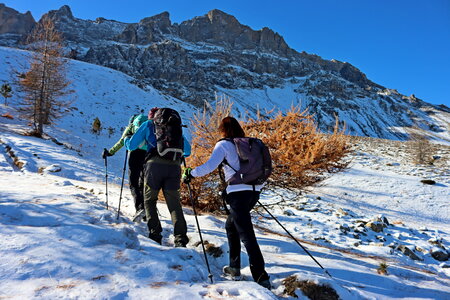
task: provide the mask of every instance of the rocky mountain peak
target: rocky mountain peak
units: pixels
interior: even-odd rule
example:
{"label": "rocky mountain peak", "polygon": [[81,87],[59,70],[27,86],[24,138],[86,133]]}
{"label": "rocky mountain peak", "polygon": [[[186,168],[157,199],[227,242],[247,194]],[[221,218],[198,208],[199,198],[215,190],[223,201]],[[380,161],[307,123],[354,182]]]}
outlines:
{"label": "rocky mountain peak", "polygon": [[74,17],[72,13],[71,9],[68,5],[64,5],[57,10],[52,10],[48,12],[45,16],[47,16],[58,19],[66,18],[70,20],[74,20]]}
{"label": "rocky mountain peak", "polygon": [[[348,133],[387,138],[406,138],[406,133],[388,129],[406,127],[421,121],[421,128],[427,128],[434,134],[447,131],[445,126],[431,118],[433,108],[442,112],[449,112],[449,107],[433,107],[413,95],[408,97],[370,81],[362,71],[349,63],[336,60],[326,60],[315,54],[300,53],[289,47],[281,35],[266,27],[256,30],[242,24],[233,16],[217,9],[179,24],[172,24],[168,11],[145,18],[136,23],[124,23],[97,17],[95,21],[79,19],[73,16],[70,8],[66,5],[57,10],[50,11],[48,15],[54,18],[56,29],[62,33],[73,58],[118,70],[134,77],[133,83],[142,88],[151,87],[169,95],[200,107],[207,101],[214,101],[217,93],[230,95],[239,111],[255,111],[254,103],[249,104],[249,97],[270,110],[277,105],[286,109],[292,101],[300,103],[315,115],[320,128],[327,131],[333,129],[336,115],[348,124]],[[0,46],[21,47],[19,33],[31,29],[34,24],[31,14],[21,14],[0,4]],[[30,17],[28,25],[21,21]]]}
{"label": "rocky mountain peak", "polygon": [[169,13],[168,12],[164,12],[157,15],[149,17],[144,18],[137,23],[128,24],[123,31],[118,35],[117,40],[122,43],[139,44],[143,45],[148,44],[154,42],[162,41],[164,39],[163,35],[172,33],[173,31]]}
{"label": "rocky mountain peak", "polygon": [[155,29],[159,29],[162,33],[170,33],[170,27],[172,26],[170,18],[169,12],[166,11],[156,15],[142,19],[139,23],[139,25],[143,26],[152,27]]}
{"label": "rocky mountain peak", "polygon": [[182,22],[179,27],[179,33],[180,37],[192,42],[206,42],[217,45],[236,50],[256,50],[260,49],[276,53],[284,56],[289,55],[292,51],[281,36],[270,29],[266,27],[258,31],[253,30],[248,26],[241,24],[235,17],[217,9],[215,9],[208,12],[206,15],[194,18],[190,20]]}
{"label": "rocky mountain peak", "polygon": [[154,23],[159,25],[170,26],[171,26],[171,24],[169,12],[166,11],[159,14],[149,17],[147,17],[143,19],[138,23],[142,24],[149,23]]}
{"label": "rocky mountain peak", "polygon": [[28,34],[34,26],[35,22],[34,18],[28,10],[25,14],[20,13],[12,8],[6,7],[4,3],[0,3],[0,34],[8,33],[11,34]]}
{"label": "rocky mountain peak", "polygon": [[228,27],[228,26],[233,27],[238,27],[241,25],[237,19],[233,16],[226,13],[218,9],[213,9],[207,13],[207,17],[211,23],[211,24]]}

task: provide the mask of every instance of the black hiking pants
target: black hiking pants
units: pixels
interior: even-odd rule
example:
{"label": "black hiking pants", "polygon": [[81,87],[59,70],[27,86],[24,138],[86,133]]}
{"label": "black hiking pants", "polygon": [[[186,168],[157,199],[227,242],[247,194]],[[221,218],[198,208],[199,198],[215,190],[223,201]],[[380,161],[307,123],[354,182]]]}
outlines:
{"label": "black hiking pants", "polygon": [[144,170],[146,151],[141,149],[137,149],[133,151],[130,151],[128,163],[129,167],[129,183],[132,196],[133,196],[135,208],[136,210],[144,208],[144,199],[143,195],[144,191],[144,174],[143,170]]}
{"label": "black hiking pants", "polygon": [[268,279],[269,277],[264,268],[265,263],[255,235],[250,213],[251,210],[259,199],[260,192],[246,191],[240,191],[227,194],[226,201],[230,206],[230,213],[227,218],[225,226],[229,245],[229,258],[231,267],[241,269],[241,261],[240,257],[241,247],[241,240],[246,248],[249,259],[250,267],[253,279],[257,282]]}
{"label": "black hiking pants", "polygon": [[187,231],[187,226],[180,201],[181,201],[180,192],[181,169],[180,162],[170,161],[156,156],[151,158],[146,162],[145,169],[144,206],[145,204],[146,216],[148,221],[149,237],[155,241],[160,242],[162,238],[162,229],[157,210],[157,203],[159,191],[162,189],[174,228],[174,238],[176,244],[179,243],[185,246],[188,242]]}

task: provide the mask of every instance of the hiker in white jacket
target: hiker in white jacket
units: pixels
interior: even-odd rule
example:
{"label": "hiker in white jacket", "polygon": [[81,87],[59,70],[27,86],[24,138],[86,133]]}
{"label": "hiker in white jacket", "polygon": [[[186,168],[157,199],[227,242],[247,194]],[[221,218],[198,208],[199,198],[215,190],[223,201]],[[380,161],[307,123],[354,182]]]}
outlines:
{"label": "hiker in white jacket", "polygon": [[[265,270],[263,257],[255,236],[251,219],[250,212],[259,199],[261,189],[263,185],[237,184],[227,184],[225,200],[230,207],[230,213],[227,218],[225,226],[229,245],[229,266],[225,266],[223,270],[225,274],[235,277],[240,277],[241,262],[240,258],[241,246],[240,242],[242,241],[247,251],[249,258],[250,268],[254,281],[269,289],[271,288],[269,276]],[[245,137],[245,133],[237,120],[232,117],[225,117],[218,128],[224,139],[217,142],[209,159],[206,163],[193,169],[186,168],[183,175],[183,181],[188,184],[192,178],[203,176],[213,171],[226,160],[227,163],[223,164],[225,176],[227,182],[240,167],[236,146],[230,141],[226,139]]]}

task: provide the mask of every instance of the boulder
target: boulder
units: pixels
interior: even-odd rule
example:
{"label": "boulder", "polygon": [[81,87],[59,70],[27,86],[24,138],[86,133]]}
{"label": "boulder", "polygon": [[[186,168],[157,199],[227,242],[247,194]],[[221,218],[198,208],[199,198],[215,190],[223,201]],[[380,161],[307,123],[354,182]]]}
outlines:
{"label": "boulder", "polygon": [[445,250],[438,247],[433,247],[430,252],[431,256],[436,260],[441,261],[447,261],[449,258],[449,253]]}
{"label": "boulder", "polygon": [[378,233],[383,231],[384,227],[385,227],[383,223],[379,222],[370,222],[365,225],[365,226],[373,231]]}
{"label": "boulder", "polygon": [[433,180],[425,179],[420,181],[422,182],[421,183],[429,185],[433,185],[437,183]]}
{"label": "boulder", "polygon": [[423,260],[423,259],[416,255],[408,246],[404,245],[399,245],[397,248],[397,250],[401,251],[403,254],[414,260],[424,261]]}

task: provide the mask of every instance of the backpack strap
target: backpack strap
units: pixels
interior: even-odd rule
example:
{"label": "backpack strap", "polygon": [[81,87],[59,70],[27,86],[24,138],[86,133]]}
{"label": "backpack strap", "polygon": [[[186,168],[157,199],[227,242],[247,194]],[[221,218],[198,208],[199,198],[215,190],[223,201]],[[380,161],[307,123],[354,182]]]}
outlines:
{"label": "backpack strap", "polygon": [[[237,170],[232,167],[225,158],[224,159],[219,165],[219,175],[221,176],[221,180],[222,178],[222,176],[221,171],[223,167],[223,165],[227,165],[228,166],[235,172],[237,172]],[[235,146],[235,143],[233,139],[231,138],[223,138],[218,141],[218,142],[223,141],[228,141],[234,144]],[[223,179],[224,182],[226,180],[224,179]]]}

